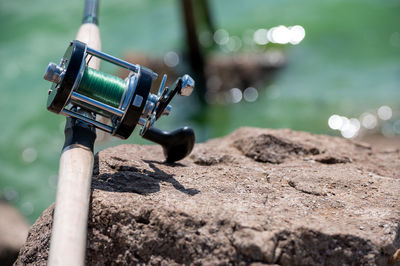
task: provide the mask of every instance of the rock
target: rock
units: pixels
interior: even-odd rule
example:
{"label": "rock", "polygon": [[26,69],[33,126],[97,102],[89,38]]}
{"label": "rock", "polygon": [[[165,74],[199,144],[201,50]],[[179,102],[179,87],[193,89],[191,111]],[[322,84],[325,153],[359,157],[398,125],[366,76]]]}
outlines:
{"label": "rock", "polygon": [[0,265],[12,265],[18,256],[18,252],[25,242],[28,234],[29,229],[29,225],[25,219],[16,209],[0,199]]}
{"label": "rock", "polygon": [[[194,264],[199,265],[264,265],[268,264],[291,265],[394,265],[399,258],[400,239],[399,234],[400,209],[400,150],[389,153],[375,151],[369,145],[339,138],[285,130],[273,130],[250,128],[242,128],[228,136],[201,144],[197,144],[191,156],[175,164],[164,164],[161,146],[122,145],[98,152],[92,185],[93,189],[88,228],[87,265],[155,264],[160,265]],[[30,264],[44,265],[47,258],[51,225],[52,211],[52,207],[45,211],[32,228],[25,246],[21,250],[16,265]]]}

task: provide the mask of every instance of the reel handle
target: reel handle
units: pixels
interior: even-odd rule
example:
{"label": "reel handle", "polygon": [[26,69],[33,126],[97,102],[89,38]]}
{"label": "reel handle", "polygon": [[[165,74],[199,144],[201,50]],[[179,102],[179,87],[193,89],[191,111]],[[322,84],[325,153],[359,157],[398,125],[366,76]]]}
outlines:
{"label": "reel handle", "polygon": [[185,127],[169,132],[165,131],[152,127],[150,127],[145,133],[142,137],[148,140],[159,144],[163,147],[163,151],[166,158],[166,163],[172,163],[176,161],[180,160],[189,155],[193,148],[195,141],[195,134],[193,130],[189,127]]}

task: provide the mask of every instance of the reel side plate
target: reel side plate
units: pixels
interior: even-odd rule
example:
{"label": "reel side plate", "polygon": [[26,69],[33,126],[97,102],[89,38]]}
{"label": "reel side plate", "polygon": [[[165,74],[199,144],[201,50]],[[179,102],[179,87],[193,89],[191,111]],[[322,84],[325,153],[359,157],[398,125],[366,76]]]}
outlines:
{"label": "reel side plate", "polygon": [[60,113],[68,102],[71,94],[74,87],[74,84],[82,68],[82,63],[84,66],[84,58],[86,46],[83,42],[75,41],[70,44],[61,60],[60,66],[66,69],[65,74],[60,84],[53,82],[49,92],[47,103],[47,109],[52,112],[56,113]]}

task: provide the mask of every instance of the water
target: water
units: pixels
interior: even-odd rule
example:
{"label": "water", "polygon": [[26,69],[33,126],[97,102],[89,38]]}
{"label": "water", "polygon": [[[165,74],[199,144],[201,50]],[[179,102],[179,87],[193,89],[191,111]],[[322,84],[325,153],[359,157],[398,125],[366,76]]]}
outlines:
{"label": "water", "polygon": [[[240,36],[248,29],[268,28],[279,25],[302,25],[306,30],[306,37],[300,45],[285,47],[289,61],[268,89],[260,88],[259,95],[256,101],[225,105],[213,105],[203,113],[201,119],[186,122],[195,128],[200,140],[226,134],[241,126],[251,126],[280,128],[285,127],[319,133],[331,133],[326,122],[332,113],[357,116],[366,110],[385,104],[399,110],[400,88],[400,25],[398,17],[400,6],[399,1],[335,0],[320,2],[310,1],[278,1],[248,0],[244,6],[241,0],[211,0],[217,27],[226,29],[230,34]],[[64,118],[48,112],[45,107],[49,83],[41,79],[48,61],[58,61],[69,41],[73,39],[79,26],[83,10],[82,1],[75,0],[58,2],[47,0],[27,1],[0,1],[0,97],[0,111],[2,118],[0,137],[0,194],[21,210],[32,223],[54,199],[60,151],[63,144],[63,134]],[[184,47],[177,1],[168,0],[138,1],[115,0],[100,2],[100,25],[104,51],[118,57],[132,49],[162,55],[171,50],[178,50]],[[163,128],[170,129],[183,123],[179,110],[160,123]],[[117,139],[97,147],[98,149],[123,143]],[[126,143],[144,142],[135,134]],[[114,68],[104,65],[106,71],[115,72]]]}

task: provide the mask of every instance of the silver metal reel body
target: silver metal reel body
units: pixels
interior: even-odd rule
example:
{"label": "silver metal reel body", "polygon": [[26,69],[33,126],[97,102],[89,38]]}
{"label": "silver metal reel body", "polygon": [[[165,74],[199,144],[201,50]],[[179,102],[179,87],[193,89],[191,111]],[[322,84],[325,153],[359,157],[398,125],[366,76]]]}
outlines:
{"label": "silver metal reel body", "polygon": [[[189,76],[185,75],[176,81],[172,90],[165,87],[166,77],[165,74],[157,95],[150,93],[150,89],[152,80],[157,78],[157,74],[150,70],[139,65],[135,65],[89,47],[85,44],[78,41],[74,41],[70,45],[67,50],[59,65],[54,63],[50,63],[43,78],[54,83],[49,91],[48,109],[53,112],[58,113],[81,120],[92,125],[97,128],[113,135],[124,139],[128,138],[137,124],[142,126],[140,133],[142,135],[148,130],[161,115],[168,115],[172,108],[169,103],[176,93],[187,97],[193,91],[194,85],[193,79]],[[87,66],[86,59],[90,60],[92,56],[108,62],[131,71],[128,77],[125,79],[126,85],[118,107],[111,106],[103,102],[84,95],[77,91],[80,85],[85,69]],[[112,124],[108,125],[86,116],[76,111],[76,106],[92,111],[94,113],[110,118]]]}

